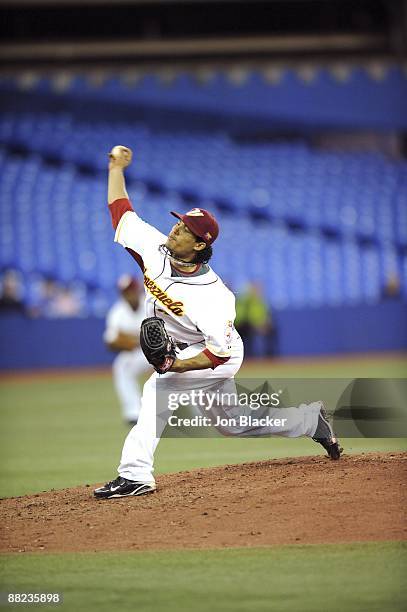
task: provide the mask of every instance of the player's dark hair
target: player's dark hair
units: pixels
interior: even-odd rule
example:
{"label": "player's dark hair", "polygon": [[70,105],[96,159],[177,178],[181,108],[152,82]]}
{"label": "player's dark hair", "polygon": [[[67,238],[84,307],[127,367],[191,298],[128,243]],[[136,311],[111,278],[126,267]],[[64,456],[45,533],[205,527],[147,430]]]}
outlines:
{"label": "player's dark hair", "polygon": [[213,254],[213,250],[211,245],[206,245],[206,246],[203,250],[196,251],[195,257],[193,261],[193,263],[199,263],[204,264],[208,263],[211,258]]}

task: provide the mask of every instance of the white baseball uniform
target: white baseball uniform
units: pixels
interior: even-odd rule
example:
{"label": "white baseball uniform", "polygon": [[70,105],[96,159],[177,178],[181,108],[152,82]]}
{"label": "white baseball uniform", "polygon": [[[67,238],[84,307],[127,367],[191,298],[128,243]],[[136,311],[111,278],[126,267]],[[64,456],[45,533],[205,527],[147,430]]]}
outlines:
{"label": "white baseball uniform", "polygon": [[[121,476],[130,480],[142,482],[154,482],[153,471],[153,456],[162,432],[156,429],[156,381],[164,378],[173,391],[191,390],[195,385],[197,389],[213,384],[214,380],[226,380],[233,386],[233,378],[240,368],[243,358],[243,343],[233,324],[235,317],[235,297],[208,265],[206,273],[194,276],[174,276],[169,256],[161,247],[166,241],[167,237],[139,217],[124,200],[118,200],[119,219],[116,229],[115,240],[135,256],[144,270],[144,278],[146,297],[146,317],[157,316],[163,319],[169,334],[178,342],[189,345],[178,355],[180,359],[192,357],[203,351],[210,357],[214,368],[183,373],[169,372],[163,375],[153,374],[144,385],[138,423],[129,433],[125,441],[118,471]],[[252,435],[282,435],[290,437],[313,436],[317,427],[321,402],[290,408],[276,408],[278,418],[288,417],[286,427],[265,426],[251,429]],[[240,428],[231,435],[243,435],[244,431]],[[273,409],[268,413],[273,417]],[[110,204],[113,220],[114,213]],[[230,406],[225,412],[231,412]]]}
{"label": "white baseball uniform", "polygon": [[[141,393],[137,378],[149,368],[140,346],[131,351],[120,351],[113,361],[113,380],[120,403],[123,416],[126,421],[137,421],[141,405]],[[142,320],[145,318],[145,308],[142,300],[136,312],[125,299],[121,298],[112,306],[107,315],[104,339],[106,343],[114,342],[120,333],[124,333],[138,337]]]}

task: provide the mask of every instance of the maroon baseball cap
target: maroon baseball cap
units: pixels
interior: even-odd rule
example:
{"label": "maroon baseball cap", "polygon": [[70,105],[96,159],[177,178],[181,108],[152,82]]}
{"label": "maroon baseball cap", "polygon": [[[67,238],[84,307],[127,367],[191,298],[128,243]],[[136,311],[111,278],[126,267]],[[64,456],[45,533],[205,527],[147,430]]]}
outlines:
{"label": "maroon baseball cap", "polygon": [[219,228],[218,223],[214,216],[211,213],[204,209],[198,208],[193,208],[185,214],[181,214],[171,210],[172,215],[183,221],[186,226],[197,236],[209,245],[215,241],[219,233]]}

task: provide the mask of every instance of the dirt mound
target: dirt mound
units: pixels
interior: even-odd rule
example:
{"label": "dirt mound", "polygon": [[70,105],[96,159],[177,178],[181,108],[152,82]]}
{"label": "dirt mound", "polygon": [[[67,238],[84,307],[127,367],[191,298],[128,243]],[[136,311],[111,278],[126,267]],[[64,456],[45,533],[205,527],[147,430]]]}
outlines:
{"label": "dirt mound", "polygon": [[145,497],[105,500],[94,500],[90,485],[75,488],[1,500],[2,534],[0,552],[59,551],[82,551],[203,548],[381,540],[406,540],[407,528],[405,519],[407,452],[346,456],[339,463],[320,457],[305,457],[232,465],[159,476],[157,493]]}

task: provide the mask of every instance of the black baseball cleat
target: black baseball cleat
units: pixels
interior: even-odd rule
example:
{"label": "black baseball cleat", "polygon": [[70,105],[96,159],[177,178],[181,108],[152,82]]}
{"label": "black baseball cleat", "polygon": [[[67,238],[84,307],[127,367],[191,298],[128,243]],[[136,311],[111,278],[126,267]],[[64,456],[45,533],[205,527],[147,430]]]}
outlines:
{"label": "black baseball cleat", "polygon": [[156,486],[154,482],[150,483],[145,483],[132,481],[119,476],[117,478],[94,490],[94,496],[97,498],[116,498],[130,496],[138,496],[154,492],[156,490]]}
{"label": "black baseball cleat", "polygon": [[324,407],[322,407],[320,411],[318,423],[316,431],[312,439],[316,442],[322,445],[327,452],[329,457],[333,460],[339,460],[343,449],[339,446],[339,442],[334,433],[330,424]]}

